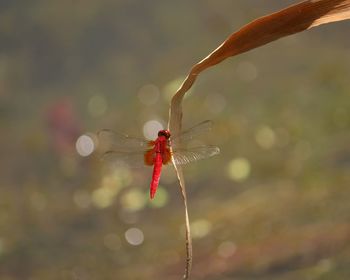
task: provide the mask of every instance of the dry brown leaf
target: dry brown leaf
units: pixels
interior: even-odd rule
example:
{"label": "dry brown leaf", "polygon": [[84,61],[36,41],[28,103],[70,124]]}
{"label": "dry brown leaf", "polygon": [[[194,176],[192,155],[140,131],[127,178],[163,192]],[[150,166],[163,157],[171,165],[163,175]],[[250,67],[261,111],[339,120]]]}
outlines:
{"label": "dry brown leaf", "polygon": [[219,47],[198,63],[194,65],[185,80],[172,99],[169,117],[169,129],[174,133],[178,133],[181,128],[182,113],[181,104],[184,95],[192,86],[200,72],[207,68],[219,63],[227,58],[253,49],[283,37],[303,31],[319,25],[344,20],[350,18],[350,0],[309,0],[289,7],[280,11],[257,19],[248,24],[228,37]]}
{"label": "dry brown leaf", "polygon": [[[219,47],[198,63],[193,66],[183,83],[172,98],[170,107],[168,128],[173,134],[177,134],[181,131],[182,117],[182,101],[185,94],[192,86],[199,74],[204,70],[219,63],[229,57],[243,53],[283,37],[303,31],[319,25],[349,19],[350,17],[350,0],[309,0],[289,7],[280,11],[257,19],[248,24],[228,37]],[[187,255],[184,279],[188,279],[190,274],[192,262],[192,244],[188,214],[185,184],[182,169],[173,162],[176,170],[184,202],[186,223],[186,249]]]}

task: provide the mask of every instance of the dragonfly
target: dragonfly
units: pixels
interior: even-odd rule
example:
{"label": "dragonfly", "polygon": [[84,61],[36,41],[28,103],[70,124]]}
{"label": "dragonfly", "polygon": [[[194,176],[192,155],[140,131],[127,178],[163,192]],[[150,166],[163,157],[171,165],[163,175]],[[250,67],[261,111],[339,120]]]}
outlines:
{"label": "dragonfly", "polygon": [[177,165],[183,165],[219,154],[220,150],[218,147],[211,145],[204,145],[199,143],[190,145],[191,141],[194,141],[196,136],[212,129],[212,121],[206,120],[176,135],[172,135],[170,131],[165,129],[158,131],[156,140],[148,140],[140,138],[132,137],[128,135],[115,132],[109,129],[102,129],[97,134],[100,148],[102,153],[101,158],[111,163],[120,163],[125,164],[130,167],[145,166],[153,166],[153,171],[150,186],[150,199],[154,198],[158,187],[161,175],[162,167],[170,163]]}

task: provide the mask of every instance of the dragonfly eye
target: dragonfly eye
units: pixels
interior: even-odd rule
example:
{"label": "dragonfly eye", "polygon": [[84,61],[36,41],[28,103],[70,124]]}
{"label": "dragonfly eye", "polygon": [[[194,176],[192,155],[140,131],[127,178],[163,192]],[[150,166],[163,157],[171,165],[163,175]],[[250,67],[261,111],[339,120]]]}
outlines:
{"label": "dragonfly eye", "polygon": [[167,130],[161,130],[158,132],[158,136],[163,136],[167,138],[168,140],[170,137],[170,132]]}

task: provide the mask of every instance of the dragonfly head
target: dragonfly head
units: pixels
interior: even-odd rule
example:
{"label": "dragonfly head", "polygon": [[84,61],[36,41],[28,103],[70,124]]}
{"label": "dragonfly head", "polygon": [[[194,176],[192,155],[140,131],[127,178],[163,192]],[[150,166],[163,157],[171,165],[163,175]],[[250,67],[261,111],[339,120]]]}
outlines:
{"label": "dragonfly head", "polygon": [[165,139],[169,139],[171,135],[169,131],[170,130],[160,130],[158,133],[158,137],[161,136],[163,136],[167,138]]}

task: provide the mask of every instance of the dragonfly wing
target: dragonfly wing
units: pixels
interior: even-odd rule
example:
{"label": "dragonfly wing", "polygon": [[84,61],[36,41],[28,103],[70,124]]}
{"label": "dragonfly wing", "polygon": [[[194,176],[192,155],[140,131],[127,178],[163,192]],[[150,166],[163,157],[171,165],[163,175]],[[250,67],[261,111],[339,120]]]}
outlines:
{"label": "dragonfly wing", "polygon": [[101,159],[105,161],[113,167],[116,166],[126,166],[131,168],[144,167],[142,166],[152,165],[150,161],[149,162],[150,155],[151,157],[152,150],[146,151],[147,152],[138,151],[134,152],[112,151],[112,150],[106,152],[102,154]]}
{"label": "dragonfly wing", "polygon": [[185,142],[191,140],[195,137],[203,133],[210,131],[212,128],[212,121],[208,120],[206,120],[186,130],[185,130],[178,135],[175,135],[171,137],[171,140],[174,142]]}
{"label": "dragonfly wing", "polygon": [[101,151],[110,151],[108,150],[117,151],[144,151],[148,149],[152,145],[152,141],[148,141],[144,139],[129,136],[124,134],[118,133],[108,129],[102,129],[97,133],[98,139],[98,146]]}
{"label": "dragonfly wing", "polygon": [[199,160],[211,157],[215,155],[219,154],[220,150],[218,147],[209,145],[207,146],[203,146],[195,147],[188,149],[180,149],[174,150],[172,155],[174,160],[175,164],[180,165],[181,165],[193,162]]}

